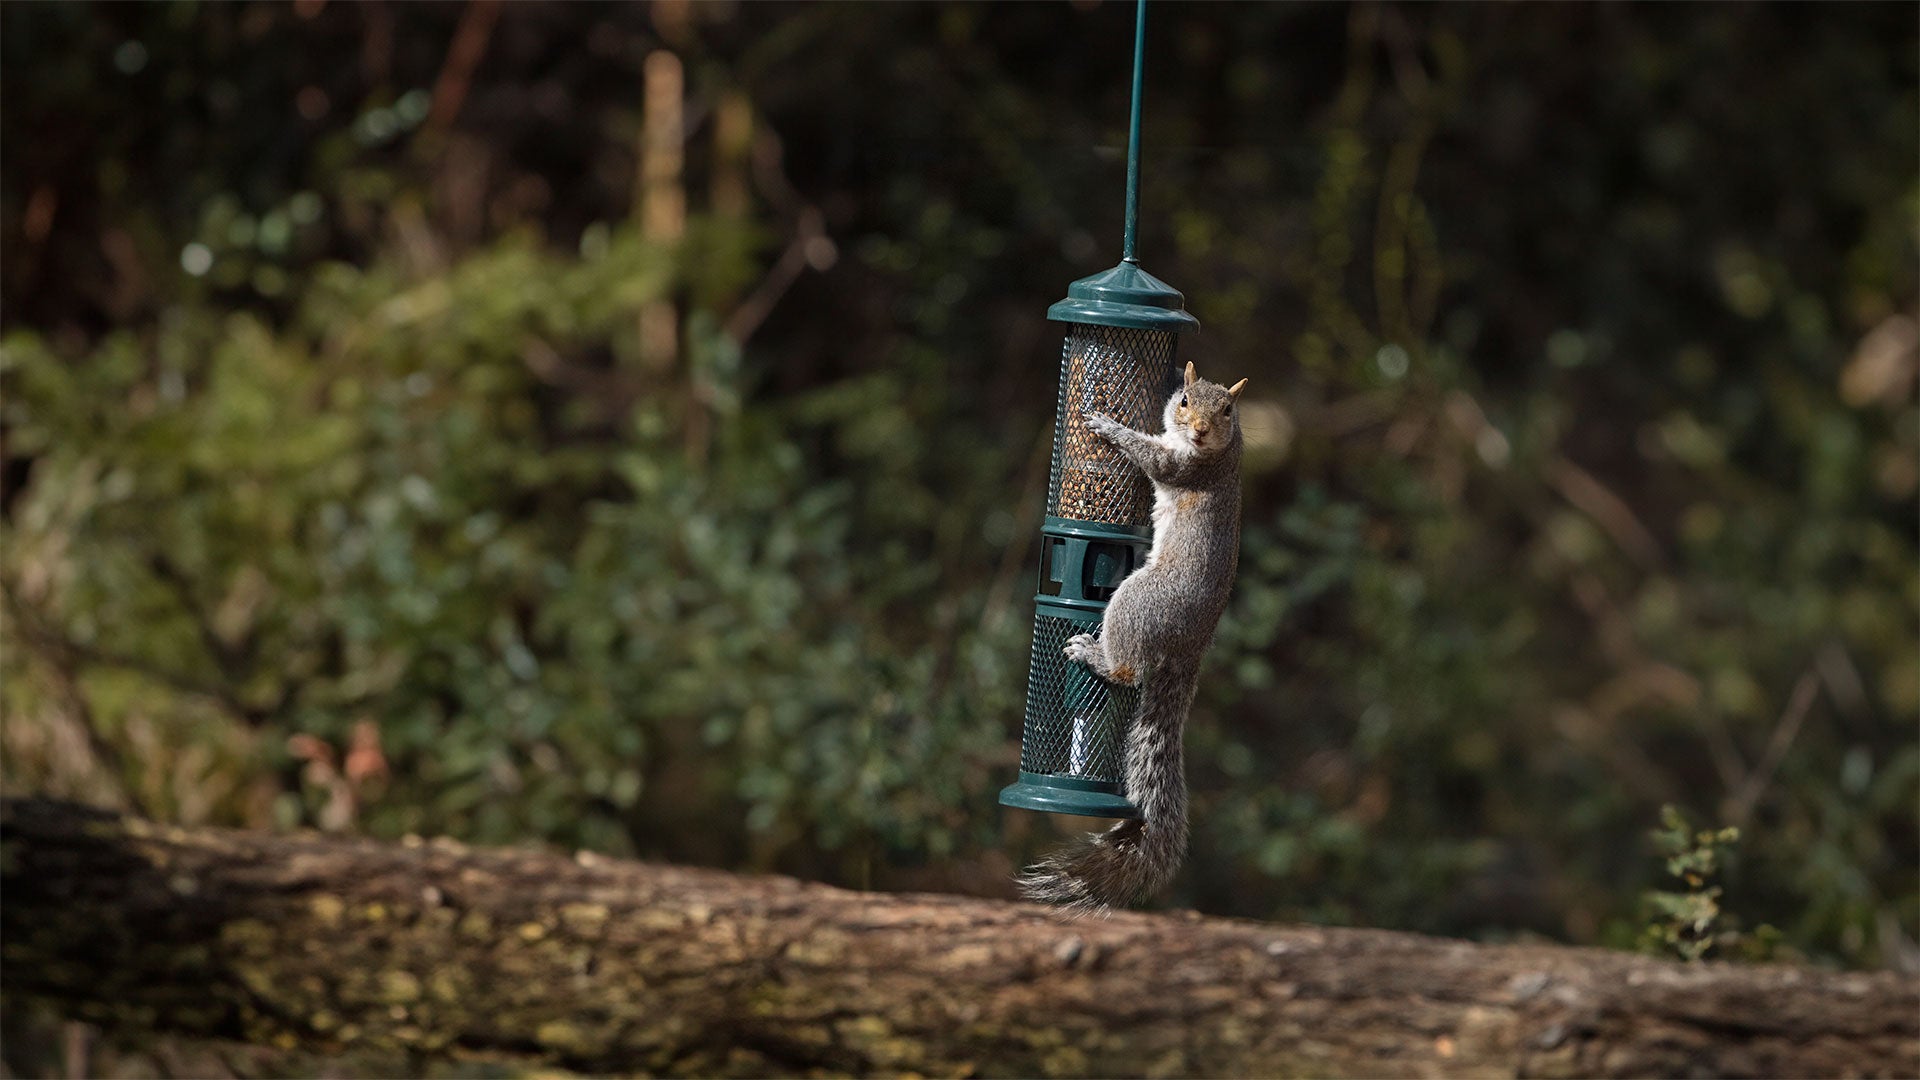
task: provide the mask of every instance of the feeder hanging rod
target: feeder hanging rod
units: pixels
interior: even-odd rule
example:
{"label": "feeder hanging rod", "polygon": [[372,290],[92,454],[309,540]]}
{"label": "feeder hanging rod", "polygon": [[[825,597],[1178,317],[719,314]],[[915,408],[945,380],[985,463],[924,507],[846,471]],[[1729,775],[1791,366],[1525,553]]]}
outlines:
{"label": "feeder hanging rod", "polygon": [[1136,21],[1136,38],[1133,68],[1130,129],[1128,147],[1126,199],[1123,240],[1123,262],[1137,266],[1135,238],[1139,199],[1139,171],[1144,63],[1146,0],[1137,0]]}

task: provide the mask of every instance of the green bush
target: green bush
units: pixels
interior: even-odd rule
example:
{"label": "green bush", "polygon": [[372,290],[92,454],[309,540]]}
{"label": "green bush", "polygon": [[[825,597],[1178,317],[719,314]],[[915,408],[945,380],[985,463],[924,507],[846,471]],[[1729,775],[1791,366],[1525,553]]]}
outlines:
{"label": "green bush", "polygon": [[[1,776],[5,789],[133,800],[162,818],[543,842],[886,886],[1005,891],[1006,872],[1057,834],[992,803],[1017,762],[1032,570],[1059,336],[1040,316],[1069,280],[1112,263],[1120,121],[1129,22],[1105,6],[706,8],[686,39],[692,203],[719,167],[702,125],[723,95],[746,95],[759,132],[752,211],[695,215],[677,244],[645,241],[630,220],[640,61],[667,40],[640,8],[512,7],[454,122],[435,123],[432,102],[459,8],[400,8],[382,69],[375,9],[20,6],[4,9],[8,131],[62,136],[0,167],[4,501]],[[1915,534],[1915,29],[1897,10],[1223,7],[1169,6],[1152,54],[1143,248],[1207,325],[1182,354],[1251,384],[1243,569],[1189,734],[1196,851],[1171,901],[1233,914],[1634,945],[1661,863],[1644,838],[1667,803],[1741,829],[1715,901],[1809,957],[1893,963],[1920,931],[1914,802],[1920,795],[1920,538]],[[659,302],[681,314],[680,358],[662,367],[640,346],[640,309]],[[746,336],[731,322],[759,289],[777,300]]]}

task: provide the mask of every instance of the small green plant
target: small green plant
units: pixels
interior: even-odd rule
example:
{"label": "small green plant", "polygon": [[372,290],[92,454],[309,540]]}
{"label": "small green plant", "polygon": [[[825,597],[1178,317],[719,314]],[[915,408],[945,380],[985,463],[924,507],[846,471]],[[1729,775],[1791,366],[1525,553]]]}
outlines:
{"label": "small green plant", "polygon": [[1716,948],[1738,946],[1742,935],[1723,922],[1722,888],[1713,882],[1721,866],[1721,854],[1732,849],[1741,837],[1736,827],[1696,831],[1682,812],[1669,803],[1661,808],[1661,826],[1651,833],[1669,874],[1685,886],[1683,890],[1649,890],[1643,895],[1651,916],[1642,938],[1642,947],[1651,952],[1676,954],[1688,962],[1697,961]]}

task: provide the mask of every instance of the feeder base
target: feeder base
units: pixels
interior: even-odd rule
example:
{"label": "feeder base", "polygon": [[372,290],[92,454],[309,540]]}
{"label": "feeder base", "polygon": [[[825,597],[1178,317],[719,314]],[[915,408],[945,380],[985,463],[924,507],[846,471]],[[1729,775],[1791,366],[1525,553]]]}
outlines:
{"label": "feeder base", "polygon": [[1003,789],[999,796],[1000,804],[1021,809],[1095,817],[1140,819],[1143,815],[1120,791],[1116,783],[1059,775],[1042,774],[1020,771],[1018,782]]}

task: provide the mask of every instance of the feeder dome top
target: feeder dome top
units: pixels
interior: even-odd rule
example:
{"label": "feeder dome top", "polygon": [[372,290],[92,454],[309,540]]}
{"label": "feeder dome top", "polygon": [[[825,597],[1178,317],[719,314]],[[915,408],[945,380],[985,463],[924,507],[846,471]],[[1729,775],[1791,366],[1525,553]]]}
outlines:
{"label": "feeder dome top", "polygon": [[1076,281],[1069,287],[1068,297],[1049,307],[1047,315],[1049,320],[1179,333],[1199,328],[1199,320],[1185,311],[1183,294],[1130,261],[1124,261],[1115,267]]}

